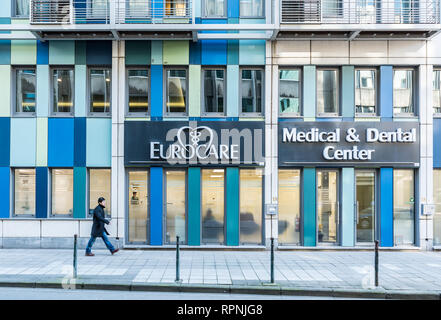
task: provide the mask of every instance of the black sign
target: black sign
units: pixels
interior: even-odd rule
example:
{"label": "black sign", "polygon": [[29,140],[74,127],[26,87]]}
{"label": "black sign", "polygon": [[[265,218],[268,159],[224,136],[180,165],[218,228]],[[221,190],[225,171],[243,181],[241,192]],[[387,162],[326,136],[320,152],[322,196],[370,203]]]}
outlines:
{"label": "black sign", "polygon": [[419,166],[420,142],[419,124],[411,122],[283,122],[279,122],[278,135],[279,142],[278,149],[279,166],[316,165],[349,166],[353,165],[362,166],[410,166],[415,167]]}

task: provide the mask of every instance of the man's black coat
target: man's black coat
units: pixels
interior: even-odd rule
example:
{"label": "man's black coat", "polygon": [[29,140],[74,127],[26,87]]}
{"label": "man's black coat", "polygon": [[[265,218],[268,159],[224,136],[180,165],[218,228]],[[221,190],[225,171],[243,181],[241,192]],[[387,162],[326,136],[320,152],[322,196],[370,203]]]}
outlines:
{"label": "man's black coat", "polygon": [[104,231],[107,234],[109,234],[106,229],[105,230],[104,224],[109,224],[108,220],[104,218],[105,216],[103,208],[100,204],[94,209],[93,218],[93,222],[91,234],[92,237],[102,237]]}

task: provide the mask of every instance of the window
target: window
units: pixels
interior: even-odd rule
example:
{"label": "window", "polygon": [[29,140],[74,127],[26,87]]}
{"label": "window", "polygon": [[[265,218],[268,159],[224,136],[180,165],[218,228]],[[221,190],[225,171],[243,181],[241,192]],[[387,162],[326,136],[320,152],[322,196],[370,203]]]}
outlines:
{"label": "window", "polygon": [[14,70],[15,82],[15,94],[16,92],[14,112],[20,114],[30,114],[35,113],[36,99],[36,72],[35,68],[20,68]]}
{"label": "window", "polygon": [[433,217],[433,224],[434,228],[433,237],[433,245],[441,245],[441,169],[433,169],[433,193],[435,209],[435,213]]}
{"label": "window", "polygon": [[106,207],[104,210],[106,216],[111,217],[111,169],[89,169],[89,214],[93,216],[93,211],[98,204],[98,198],[103,197],[106,199]]}
{"label": "window", "polygon": [[126,0],[126,14],[125,18],[126,22],[136,23],[136,22],[140,23],[144,23],[146,18],[151,16],[150,7],[150,1],[128,0]]}
{"label": "window", "polygon": [[359,115],[376,115],[376,69],[355,69],[355,113]]}
{"label": "window", "polygon": [[205,0],[204,3],[204,11],[203,15],[206,17],[225,17],[226,7],[226,0]]}
{"label": "window", "polygon": [[240,90],[241,98],[241,110],[242,114],[262,114],[263,94],[264,87],[263,84],[263,77],[264,71],[257,69],[242,69],[241,72]]}
{"label": "window", "polygon": [[300,230],[301,226],[300,221],[300,170],[296,169],[280,169],[278,175],[279,184],[278,189],[278,204],[279,208],[278,217],[278,242],[281,244],[296,245],[300,245]]}
{"label": "window", "polygon": [[170,244],[176,244],[176,236],[180,236],[180,243],[186,243],[186,170],[166,170],[166,226],[165,243]]}
{"label": "window", "polygon": [[301,74],[300,69],[284,69],[279,71],[279,114],[283,115],[287,114],[300,115],[301,111],[301,88],[300,81]]}
{"label": "window", "polygon": [[165,15],[168,16],[187,16],[187,10],[188,12],[187,5],[187,1],[189,0],[165,0]]}
{"label": "window", "polygon": [[52,197],[51,195],[52,203],[52,215],[71,216],[73,215],[73,169],[52,169]]}
{"label": "window", "polygon": [[395,69],[393,75],[393,101],[394,115],[414,115],[414,69]]}
{"label": "window", "polygon": [[166,113],[170,114],[183,115],[187,114],[187,69],[168,69],[166,72]]}
{"label": "window", "polygon": [[419,0],[394,0],[394,8],[395,12],[394,17],[394,23],[419,23],[419,15],[421,10],[420,5],[423,6]]}
{"label": "window", "polygon": [[14,169],[14,216],[31,215],[35,215],[35,201],[35,193],[36,191],[35,186],[36,178],[35,169]]}
{"label": "window", "polygon": [[323,13],[323,17],[326,18],[330,18],[341,17],[343,14],[343,1],[341,0],[325,0],[327,1],[323,1],[323,9],[322,7]]}
{"label": "window", "polygon": [[73,115],[74,109],[73,110],[74,88],[74,69],[52,69],[52,86],[53,91],[52,100],[53,98],[52,104],[53,108],[52,112],[55,114],[62,113],[69,113]]}
{"label": "window", "polygon": [[148,113],[149,109],[149,71],[146,69],[129,69],[127,74],[128,78],[127,82],[128,84],[128,113],[131,114]]}
{"label": "window", "polygon": [[240,219],[239,223],[240,227],[240,243],[245,244],[262,244],[262,209],[263,173],[263,169],[259,168],[253,169],[240,169]]}
{"label": "window", "polygon": [[203,169],[202,172],[202,242],[204,244],[210,243],[211,244],[224,244],[224,169]]}
{"label": "window", "polygon": [[338,87],[339,75],[337,69],[318,69],[317,72],[317,109],[318,115],[335,116],[339,115]]}
{"label": "window", "polygon": [[436,114],[440,114],[441,112],[441,70],[434,70],[433,73],[433,113]]}
{"label": "window", "polygon": [[111,73],[110,69],[91,69],[89,72],[89,112],[92,114],[110,114],[111,86]]}
{"label": "window", "polygon": [[414,178],[414,171],[411,169],[403,169],[395,170],[393,171],[394,177],[393,185],[394,205],[394,241],[395,245],[410,245],[414,244],[414,221],[415,217],[414,213],[415,209]]}
{"label": "window", "polygon": [[29,15],[30,4],[30,0],[14,0],[13,2],[15,6],[14,11],[15,9],[15,16],[18,17],[28,17]]}
{"label": "window", "polygon": [[262,17],[264,12],[264,0],[240,0],[240,17]]}
{"label": "window", "polygon": [[203,96],[204,100],[203,104],[205,113],[214,114],[224,114],[225,110],[225,70],[221,69],[207,69],[203,71]]}

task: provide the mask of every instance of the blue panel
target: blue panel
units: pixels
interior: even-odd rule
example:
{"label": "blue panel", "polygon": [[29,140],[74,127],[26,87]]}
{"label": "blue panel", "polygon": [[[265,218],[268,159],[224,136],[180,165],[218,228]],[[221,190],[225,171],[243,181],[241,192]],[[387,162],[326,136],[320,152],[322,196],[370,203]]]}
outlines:
{"label": "blue panel", "polygon": [[75,167],[73,173],[74,184],[73,191],[73,217],[77,219],[82,219],[86,218],[86,205],[87,173],[87,169],[84,167],[78,168],[80,167]]}
{"label": "blue panel", "polygon": [[239,65],[265,65],[265,40],[239,40]]}
{"label": "blue panel", "polygon": [[188,168],[188,245],[196,246],[200,245],[201,239],[201,168],[193,167]]}
{"label": "blue panel", "polygon": [[0,156],[0,167],[6,167],[10,165],[10,118],[3,117],[1,118],[0,119],[0,151],[1,149]]}
{"label": "blue panel", "polygon": [[0,40],[0,64],[4,65],[5,64],[10,64],[11,62],[11,41],[9,40]]}
{"label": "blue panel", "polygon": [[0,17],[8,17],[8,18],[12,16],[12,9],[11,5],[12,1],[8,0],[3,0],[1,5],[0,6]]}
{"label": "blue panel", "polygon": [[87,65],[112,65],[112,41],[87,41],[86,48],[86,61]]}
{"label": "blue panel", "polygon": [[49,63],[49,42],[47,41],[43,42],[39,40],[37,40],[37,64],[44,65],[50,64]]}
{"label": "blue panel", "polygon": [[10,168],[8,167],[0,167],[0,218],[9,218],[10,216]]}
{"label": "blue panel", "polygon": [[381,66],[380,69],[380,114],[382,122],[384,118],[393,118],[393,70],[392,66]]}
{"label": "blue panel", "polygon": [[48,210],[48,167],[37,167],[36,170],[36,218],[47,218]]}
{"label": "blue panel", "polygon": [[74,161],[74,118],[48,118],[48,167],[73,167]]}
{"label": "blue panel", "polygon": [[150,170],[150,245],[162,245],[162,235],[163,203],[163,169],[159,167],[152,167]]}
{"label": "blue panel", "polygon": [[111,123],[111,119],[101,118],[91,118],[87,119],[86,134],[87,137],[86,142],[86,167],[110,167],[111,165],[112,132]]}
{"label": "blue panel", "polygon": [[239,13],[240,1],[236,0],[227,0],[227,8],[228,18],[237,18],[239,17]]}
{"label": "blue panel", "polygon": [[86,118],[82,117],[76,117],[74,121],[74,167],[86,167]]}
{"label": "blue panel", "polygon": [[303,173],[303,239],[304,237],[303,244],[305,246],[316,246],[316,223],[317,219],[316,214],[316,168],[304,168]]}
{"label": "blue panel", "polygon": [[151,68],[151,117],[162,117],[163,113],[163,65],[152,65]]}
{"label": "blue panel", "polygon": [[343,246],[354,246],[355,242],[355,212],[354,208],[355,200],[355,173],[354,168],[342,168],[342,209],[341,216],[342,214],[341,231],[342,231],[341,244]]}
{"label": "blue panel", "polygon": [[393,247],[393,168],[381,168],[380,171],[380,245],[383,247]]}
{"label": "blue panel", "polygon": [[316,120],[318,122],[341,122],[342,120],[342,118],[336,118],[338,117],[331,118],[327,118],[317,117]]}
{"label": "blue panel", "polygon": [[304,82],[303,89],[303,95],[304,99],[303,112],[304,117],[315,117],[316,113],[316,67],[314,66],[305,65],[303,69],[303,78]]}
{"label": "blue panel", "polygon": [[202,46],[200,41],[196,42],[191,41],[190,44],[189,50],[190,52],[190,59],[189,63],[193,65],[201,65],[201,50]]}
{"label": "blue panel", "polygon": [[239,40],[228,40],[227,59],[227,64],[230,65],[238,65],[239,63]]}
{"label": "blue panel", "polygon": [[227,65],[227,40],[202,40],[202,65]]}
{"label": "blue panel", "polygon": [[433,121],[433,167],[436,168],[441,168],[441,119],[434,118]]}
{"label": "blue panel", "polygon": [[239,168],[226,168],[226,186],[227,184],[226,193],[226,244],[229,246],[235,246],[239,245],[239,183]]}

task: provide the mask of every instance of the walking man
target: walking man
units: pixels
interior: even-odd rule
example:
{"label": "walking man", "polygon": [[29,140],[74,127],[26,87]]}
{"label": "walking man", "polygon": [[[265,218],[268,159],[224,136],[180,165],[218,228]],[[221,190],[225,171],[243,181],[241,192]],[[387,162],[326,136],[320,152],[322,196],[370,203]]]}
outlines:
{"label": "walking man", "polygon": [[107,236],[110,233],[105,229],[104,224],[108,224],[110,223],[105,217],[104,211],[105,205],[105,200],[102,196],[98,200],[98,206],[94,209],[93,216],[93,223],[92,227],[91,236],[86,249],[86,256],[95,256],[91,251],[94,243],[97,237],[101,237],[105,244],[112,254],[116,253],[120,249],[115,249],[109,240]]}

